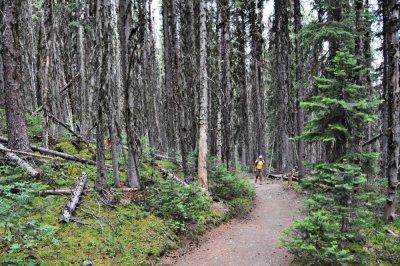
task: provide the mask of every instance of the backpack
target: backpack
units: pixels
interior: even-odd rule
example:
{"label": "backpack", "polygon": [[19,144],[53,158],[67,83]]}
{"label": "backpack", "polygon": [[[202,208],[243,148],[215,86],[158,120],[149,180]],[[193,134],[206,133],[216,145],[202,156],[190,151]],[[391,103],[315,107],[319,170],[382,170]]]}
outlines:
{"label": "backpack", "polygon": [[261,160],[257,159],[255,162],[254,166],[256,167],[254,168],[261,170],[263,167],[264,163],[265,163],[263,159]]}

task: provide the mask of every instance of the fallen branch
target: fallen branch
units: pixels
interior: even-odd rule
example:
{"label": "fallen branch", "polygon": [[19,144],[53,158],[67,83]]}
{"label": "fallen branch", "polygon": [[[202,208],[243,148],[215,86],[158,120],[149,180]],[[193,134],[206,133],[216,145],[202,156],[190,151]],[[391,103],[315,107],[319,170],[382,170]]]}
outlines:
{"label": "fallen branch", "polygon": [[41,175],[41,173],[35,169],[28,163],[23,160],[14,153],[12,152],[15,150],[11,150],[5,147],[4,145],[0,144],[0,150],[4,152],[5,154],[6,159],[16,164],[27,171],[28,172],[29,172],[32,177],[40,177]]}
{"label": "fallen branch", "polygon": [[400,236],[392,231],[393,230],[387,229],[386,228],[386,233],[391,237],[396,240],[399,240],[400,238]]}
{"label": "fallen branch", "polygon": [[179,183],[183,184],[184,186],[188,186],[188,184],[180,179],[180,178],[167,171],[167,170],[156,163],[155,164],[155,165],[158,169],[161,174],[166,178],[170,178]]}
{"label": "fallen branch", "polygon": [[54,121],[63,127],[67,130],[78,139],[79,139],[79,141],[83,142],[87,145],[89,145],[89,143],[85,140],[84,140],[82,136],[81,136],[70,128],[69,126],[56,117],[52,114],[48,114],[49,117]]}
{"label": "fallen branch", "polygon": [[[282,179],[286,180],[288,179],[288,175],[286,174],[275,174],[271,173],[267,176],[269,177]],[[297,181],[298,183],[299,179],[300,178],[295,177],[292,178],[293,181]]]}
{"label": "fallen branch", "polygon": [[383,134],[384,133],[381,133],[375,136],[369,140],[362,144],[362,147],[366,146],[372,143],[380,138]]}
{"label": "fallen branch", "polygon": [[83,192],[88,178],[86,173],[82,173],[81,176],[79,183],[78,183],[73,191],[73,192],[67,201],[63,210],[61,218],[59,219],[59,223],[68,223],[70,220],[76,208],[79,203],[80,197],[81,196]]}
{"label": "fallen branch", "polygon": [[20,154],[29,156],[34,157],[42,158],[47,159],[55,159],[52,157],[39,154],[37,154],[29,152],[16,150],[6,148],[6,147],[0,144],[0,150],[4,152],[7,152]]}
{"label": "fallen branch", "polygon": [[[63,158],[67,160],[75,161],[92,165],[96,165],[96,162],[92,160],[88,159],[81,158],[70,154],[65,153],[52,150],[39,147],[32,145],[30,145],[31,149],[34,151],[40,152],[41,153],[55,156]],[[8,141],[6,138],[0,137],[0,142],[7,143]]]}
{"label": "fallen branch", "polygon": [[[50,190],[44,190],[39,192],[40,195],[71,195],[74,191],[74,189],[52,189]],[[131,192],[138,191],[141,189],[135,188],[112,188],[111,190],[115,192],[119,192],[117,191],[124,192]],[[84,189],[82,193],[83,194],[92,193],[97,191],[93,189]]]}
{"label": "fallen branch", "polygon": [[174,158],[170,157],[160,154],[154,154],[154,158],[157,160],[169,161],[173,163],[179,165],[177,166],[181,166],[182,162],[181,161]]}

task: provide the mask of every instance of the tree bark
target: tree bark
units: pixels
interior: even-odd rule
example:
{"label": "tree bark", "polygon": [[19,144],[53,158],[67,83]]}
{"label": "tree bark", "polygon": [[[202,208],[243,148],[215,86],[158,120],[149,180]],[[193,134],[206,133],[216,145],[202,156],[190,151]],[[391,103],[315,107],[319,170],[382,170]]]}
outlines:
{"label": "tree bark", "polygon": [[41,173],[35,169],[28,163],[23,160],[14,153],[13,152],[12,150],[7,149],[4,145],[0,144],[0,151],[4,152],[7,159],[16,164],[28,172],[33,177],[40,177],[41,175]]}
{"label": "tree bark", "polygon": [[4,0],[1,2],[2,8],[4,30],[2,40],[2,55],[4,75],[5,104],[6,110],[7,129],[9,141],[8,145],[11,149],[27,151],[31,151],[27,131],[27,125],[24,113],[24,102],[21,84],[22,80],[21,73],[21,55],[19,37],[19,23],[18,16],[21,4],[21,1],[8,0]]}
{"label": "tree bark", "polygon": [[67,201],[62,212],[62,215],[59,220],[59,223],[68,223],[70,220],[76,208],[79,203],[82,193],[84,190],[87,180],[88,177],[86,173],[82,173],[80,179],[79,183],[78,183],[73,191],[73,193]]}
{"label": "tree bark", "polygon": [[395,215],[395,208],[399,169],[399,153],[400,131],[400,111],[399,78],[400,80],[399,65],[400,55],[398,30],[400,22],[399,19],[399,5],[396,0],[392,0],[388,1],[384,1],[383,5],[388,8],[389,12],[388,25],[388,35],[384,35],[389,38],[388,43],[388,71],[390,81],[388,89],[389,109],[388,111],[389,115],[389,120],[388,125],[390,129],[388,144],[388,167],[387,171],[388,187],[386,202],[385,218],[387,222],[393,222]]}
{"label": "tree bark", "polygon": [[200,0],[200,76],[200,113],[199,122],[200,126],[199,133],[199,144],[198,167],[198,176],[201,187],[207,190],[208,188],[208,180],[207,168],[208,157],[207,159],[208,151],[208,147],[207,143],[208,135],[208,89],[207,70],[207,66],[206,61],[207,57],[206,38],[207,40],[206,25],[206,17],[207,15],[206,0]]}
{"label": "tree bark", "polygon": [[[295,49],[296,71],[297,97],[296,102],[297,124],[298,136],[302,135],[304,131],[304,110],[300,103],[304,97],[303,74],[303,65],[301,55],[301,44],[298,36],[295,40]],[[304,161],[306,160],[305,155],[305,151],[304,140],[300,139],[297,142],[297,149],[298,163],[299,177],[300,179],[305,176],[305,172]],[[301,19],[302,19],[301,8],[301,0],[294,0],[294,32],[296,35],[299,34],[302,28],[302,24]]]}

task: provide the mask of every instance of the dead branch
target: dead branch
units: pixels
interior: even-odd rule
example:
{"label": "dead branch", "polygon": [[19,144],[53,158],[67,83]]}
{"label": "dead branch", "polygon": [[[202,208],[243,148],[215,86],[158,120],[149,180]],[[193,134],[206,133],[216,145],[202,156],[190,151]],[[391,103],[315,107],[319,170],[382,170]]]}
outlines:
{"label": "dead branch", "polygon": [[39,177],[41,176],[41,172],[40,172],[35,169],[28,163],[23,160],[14,153],[13,152],[14,150],[7,149],[4,145],[0,144],[0,150],[5,153],[5,157],[10,161],[16,164],[27,171],[28,172],[29,172],[32,177]]}
{"label": "dead branch", "polygon": [[[44,190],[39,192],[40,195],[69,195],[73,193],[74,189],[52,189],[50,190]],[[119,191],[122,192],[131,192],[138,191],[141,189],[135,188],[112,188],[111,190],[115,192]],[[84,189],[82,193],[85,194],[89,193],[96,192],[96,190],[92,189]]]}
{"label": "dead branch", "polygon": [[[271,173],[267,176],[270,178],[277,178],[281,179],[286,180],[288,179],[288,175],[286,174],[275,174]],[[299,179],[300,178],[295,177],[292,178],[293,181],[297,181],[298,183]]]}
{"label": "dead branch", "polygon": [[59,119],[52,114],[50,112],[48,115],[53,121],[57,123],[63,127],[67,130],[78,139],[79,139],[79,141],[83,142],[87,145],[89,145],[89,143],[85,140],[84,140],[82,136],[77,133],[73,130],[67,125]]}
{"label": "dead branch", "polygon": [[386,229],[386,233],[391,237],[396,240],[399,240],[400,238],[400,236],[395,233],[391,230],[390,229]]}
{"label": "dead branch", "polygon": [[[96,162],[92,160],[88,159],[81,158],[70,154],[65,153],[52,150],[39,147],[32,145],[30,145],[31,149],[34,151],[40,152],[41,153],[55,156],[60,157],[67,160],[75,161],[92,165],[96,165]],[[0,137],[0,142],[7,143],[8,141],[6,138],[2,137]]]}
{"label": "dead branch", "polygon": [[171,157],[165,156],[167,155],[158,154],[154,154],[154,158],[157,160],[169,161],[179,166],[183,165],[181,161]]}
{"label": "dead branch", "polygon": [[39,154],[37,154],[29,152],[16,150],[6,148],[6,147],[0,144],[0,150],[4,152],[16,153],[19,154],[26,155],[32,157],[36,157],[46,159],[55,159],[52,157]]}
{"label": "dead branch", "polygon": [[86,173],[82,173],[81,176],[79,183],[76,186],[73,192],[67,201],[63,210],[61,218],[59,219],[59,223],[68,223],[74,212],[76,208],[79,203],[80,198],[83,192],[88,178]]}
{"label": "dead branch", "polygon": [[183,181],[178,177],[167,171],[167,170],[156,163],[154,163],[157,168],[162,175],[166,178],[170,178],[179,183],[183,184],[184,186],[188,186],[188,184],[184,181]]}
{"label": "dead branch", "polygon": [[362,147],[366,146],[373,143],[375,141],[379,139],[383,134],[384,133],[381,133],[375,136],[369,140],[362,144]]}

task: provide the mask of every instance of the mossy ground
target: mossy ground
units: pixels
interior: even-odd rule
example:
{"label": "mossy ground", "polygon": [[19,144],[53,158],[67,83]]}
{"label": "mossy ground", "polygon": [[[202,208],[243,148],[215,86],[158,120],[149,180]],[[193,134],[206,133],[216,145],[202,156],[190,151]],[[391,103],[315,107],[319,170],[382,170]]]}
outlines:
{"label": "mossy ground", "polygon": [[[195,215],[197,221],[179,222],[171,218],[156,217],[154,210],[150,210],[147,206],[147,189],[164,183],[163,179],[150,162],[141,164],[140,171],[143,190],[135,195],[119,193],[115,193],[115,208],[105,207],[100,197],[95,193],[88,193],[83,197],[77,210],[73,217],[74,221],[67,224],[59,224],[58,220],[67,196],[57,196],[33,194],[26,214],[21,216],[11,224],[6,225],[0,221],[0,263],[15,265],[78,265],[85,260],[90,260],[97,265],[154,265],[160,257],[169,250],[177,248],[181,243],[181,239],[188,237],[195,238],[204,233],[208,227],[217,225],[228,219],[227,215],[212,208],[201,211]],[[42,165],[43,177],[37,180],[30,180],[29,175],[17,167],[9,166],[0,166],[0,186],[23,181],[26,186],[31,182],[38,183],[49,189],[56,188],[73,188],[82,171],[88,173],[88,187],[93,188],[97,169],[93,166],[74,162],[69,162],[59,168],[52,168],[49,162]],[[71,144],[67,138],[61,138],[52,148],[75,155],[93,159],[95,152],[95,146],[79,145]],[[182,176],[182,170],[171,162],[157,161],[157,163],[177,175]],[[122,181],[127,177],[123,169],[120,173]],[[184,188],[181,197],[186,197],[188,192]],[[112,177],[109,173],[108,182],[112,187]],[[108,164],[112,156],[107,152]],[[0,195],[0,211],[2,199]]]}
{"label": "mossy ground", "polygon": [[[229,219],[232,215],[212,208],[211,199],[199,192],[196,183],[188,187],[181,187],[176,183],[163,179],[156,168],[151,165],[151,158],[152,149],[146,139],[142,140],[140,173],[142,190],[137,193],[124,194],[119,192],[114,193],[114,207],[106,207],[97,193],[88,193],[82,197],[80,204],[73,217],[73,221],[67,224],[58,223],[67,196],[39,195],[38,190],[48,189],[73,188],[82,172],[88,173],[88,187],[93,188],[96,175],[96,166],[73,162],[66,162],[59,158],[51,161],[44,159],[44,164],[39,164],[44,175],[39,179],[31,179],[28,174],[18,167],[0,164],[0,264],[8,265],[79,265],[85,260],[90,260],[96,265],[154,265],[165,252],[176,248],[181,244],[183,238],[196,238],[212,226],[216,226]],[[55,140],[51,139],[52,149],[89,159],[95,159],[96,145],[71,141],[70,136],[66,135]],[[28,134],[32,144],[41,146],[42,116],[27,114]],[[178,176],[183,177],[182,169],[176,164],[165,161],[157,161],[157,164]],[[123,167],[126,163],[126,154],[122,153],[120,161],[121,168],[120,175],[121,181],[127,180]],[[5,136],[5,112],[0,112],[0,134]],[[170,204],[171,189],[175,192],[176,205],[163,206],[164,202]],[[106,164],[111,164],[111,151],[105,151]],[[167,211],[173,211],[183,216],[179,220]],[[66,163],[55,168],[50,164],[56,161]],[[112,176],[109,172],[107,183],[112,186]],[[247,199],[245,208],[250,208],[251,200]],[[162,191],[163,197],[153,192]],[[1,214],[9,214],[8,218]]]}

